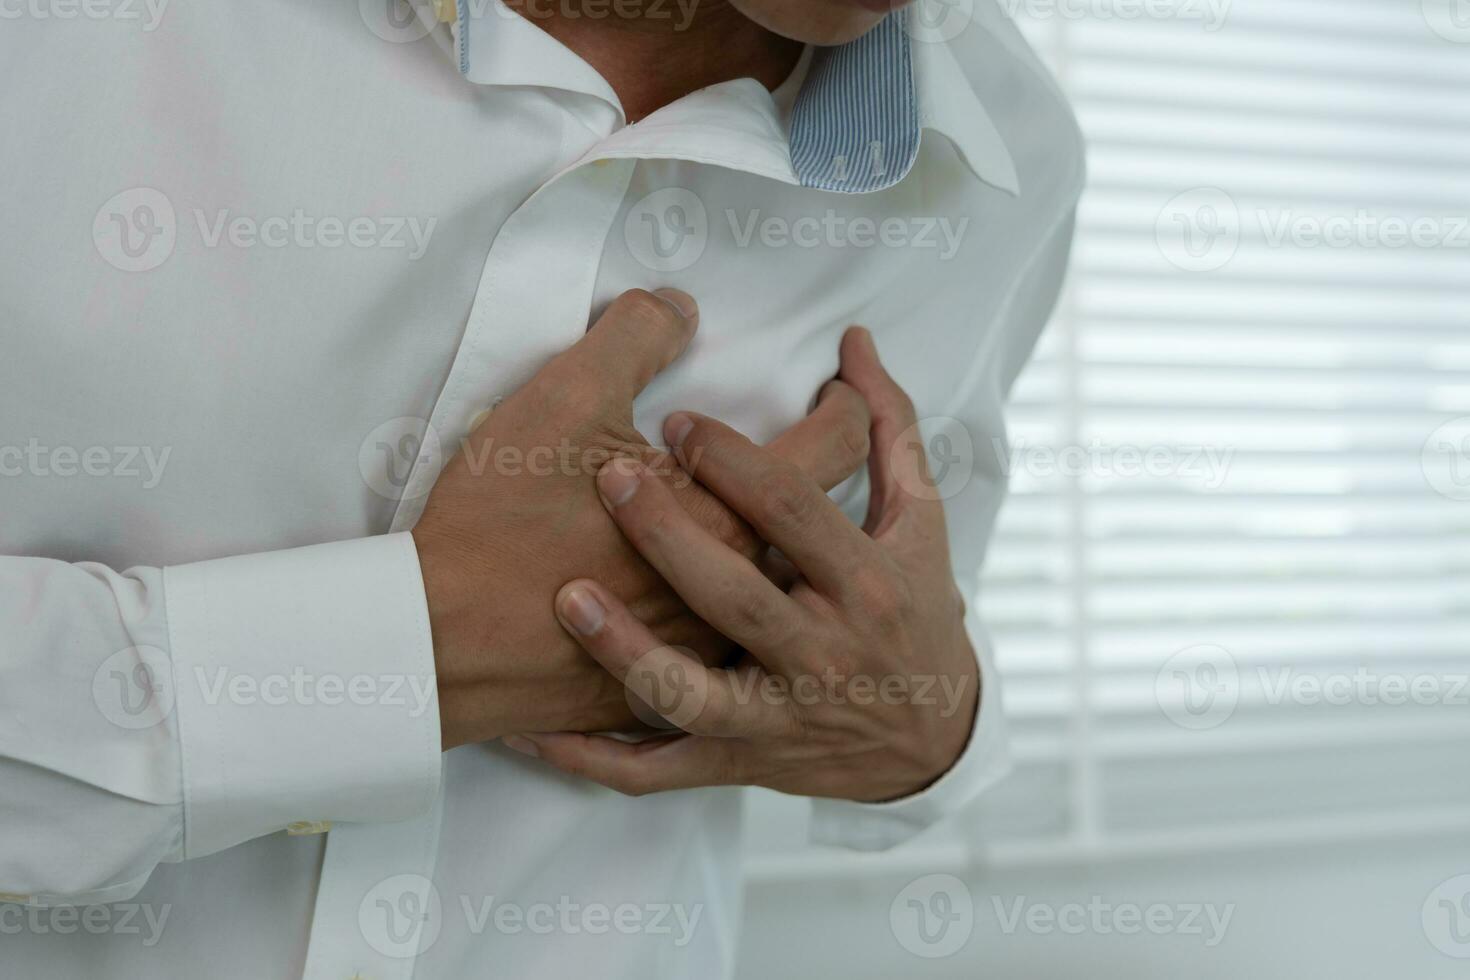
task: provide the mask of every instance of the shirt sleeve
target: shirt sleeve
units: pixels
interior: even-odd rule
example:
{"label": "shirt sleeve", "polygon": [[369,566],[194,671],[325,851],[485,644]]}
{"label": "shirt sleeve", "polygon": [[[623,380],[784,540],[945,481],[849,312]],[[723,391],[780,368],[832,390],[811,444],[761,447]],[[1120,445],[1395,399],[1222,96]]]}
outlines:
{"label": "shirt sleeve", "polygon": [[[1018,280],[988,346],[982,347],[971,375],[948,410],[929,422],[969,441],[968,461],[974,467],[960,489],[944,502],[956,582],[967,599],[966,627],[979,664],[980,698],[969,742],[951,769],[929,787],[910,797],[878,805],[825,799],[815,800],[809,835],[814,842],[864,850],[887,850],[964,808],[1011,771],[1000,686],[990,641],[974,603],[985,552],[1006,487],[1009,452],[1003,414],[1004,400],[1053,309],[1064,278],[1076,215],[1070,210],[1062,216]],[[924,390],[918,379],[898,379],[911,392]]]}
{"label": "shirt sleeve", "polygon": [[138,892],[158,864],[204,856],[303,821],[393,822],[426,812],[437,793],[441,769],[438,704],[426,602],[413,538],[405,533],[163,568],[135,568],[119,573],[99,565],[17,557],[0,559],[0,786],[0,895],[33,905],[88,904],[125,900]]}

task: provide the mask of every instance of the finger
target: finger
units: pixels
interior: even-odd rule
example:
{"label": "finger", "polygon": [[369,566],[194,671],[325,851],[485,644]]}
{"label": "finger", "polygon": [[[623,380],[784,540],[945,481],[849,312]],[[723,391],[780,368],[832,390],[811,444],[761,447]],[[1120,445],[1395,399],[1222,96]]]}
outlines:
{"label": "finger", "polygon": [[912,401],[882,365],[870,331],[856,326],[845,333],[840,350],[840,377],[862,394],[870,407],[872,419],[871,452],[869,457],[870,497],[864,528],[876,538],[892,526],[907,511],[932,531],[943,526],[943,506],[934,495],[921,492],[921,488],[932,487],[924,445],[917,435],[917,417]]}
{"label": "finger", "polygon": [[854,388],[840,380],[832,380],[823,387],[814,410],[771,442],[767,447],[774,455],[795,465],[809,476],[824,490],[829,491],[861,469],[867,463],[871,419],[866,401]]}
{"label": "finger", "polygon": [[769,549],[750,526],[721,501],[684,471],[677,458],[671,453],[656,451],[643,457],[643,461],[649,470],[657,474],[674,495],[681,507],[717,540],[722,542],[734,551],[752,560],[759,560]]}
{"label": "finger", "polygon": [[767,550],[759,559],[758,564],[763,575],[776,587],[788,593],[801,577],[800,573],[791,562],[778,552]]}
{"label": "finger", "polygon": [[562,772],[595,782],[626,795],[638,796],[671,790],[742,783],[743,756],[748,750],[744,743],[730,739],[672,736],[631,743],[605,736],[568,733],[551,733],[505,737],[504,744],[520,752],[539,758]]}
{"label": "finger", "polygon": [[784,649],[790,637],[800,630],[804,614],[800,606],[763,574],[757,566],[710,535],[684,511],[662,483],[634,461],[620,460],[607,464],[598,475],[599,495],[626,538],[696,615],[737,644],[761,655]]}
{"label": "finger", "polygon": [[[833,379],[822,388],[813,411],[769,444],[769,450],[801,469],[825,490],[830,490],[866,466],[871,422],[866,403],[847,383]],[[662,477],[686,511],[693,515],[713,536],[741,554],[762,564],[767,548],[750,526],[704,487],[690,479],[673,456],[651,450],[643,456],[645,463]],[[786,589],[795,579],[766,575]]]}
{"label": "finger", "polygon": [[763,539],[781,550],[821,594],[834,597],[846,596],[851,572],[873,558],[874,546],[809,476],[717,420],[691,413],[676,413],[666,420],[665,435],[687,471],[745,519]]}
{"label": "finger", "polygon": [[698,327],[698,308],[693,298],[679,290],[667,288],[651,292],[635,288],[620,295],[578,342],[552,360],[552,370],[573,374],[576,378],[566,383],[588,385],[607,393],[619,404],[630,404],[649,382],[682,354]]}
{"label": "finger", "polygon": [[665,720],[668,724],[693,734],[736,738],[764,732],[784,731],[786,706],[753,696],[757,685],[737,689],[733,672],[706,668],[692,653],[662,644],[626,607],[599,584],[585,579],[566,584],[555,598],[555,612],[562,625],[595,660],[626,686],[639,703],[657,715],[657,719],[642,711],[645,721]]}

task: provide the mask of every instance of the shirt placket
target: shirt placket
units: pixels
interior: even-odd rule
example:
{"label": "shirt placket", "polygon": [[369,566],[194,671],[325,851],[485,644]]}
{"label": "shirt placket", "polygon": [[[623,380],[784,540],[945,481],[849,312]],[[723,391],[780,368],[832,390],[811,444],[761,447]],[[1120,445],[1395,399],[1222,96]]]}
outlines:
{"label": "shirt placket", "polygon": [[[465,331],[447,379],[427,424],[424,445],[438,449],[418,454],[390,528],[394,532],[411,529],[422,514],[426,499],[448,458],[496,401],[527,383],[550,357],[572,345],[585,331],[605,242],[626,194],[637,161],[630,159],[603,159],[570,168],[540,188],[501,226],[487,258]],[[451,896],[439,896],[432,881],[442,819],[444,786],[432,811],[412,821],[377,825],[338,825],[330,831],[318,890],[304,975],[307,980],[411,980],[416,956],[428,950],[461,904]]]}

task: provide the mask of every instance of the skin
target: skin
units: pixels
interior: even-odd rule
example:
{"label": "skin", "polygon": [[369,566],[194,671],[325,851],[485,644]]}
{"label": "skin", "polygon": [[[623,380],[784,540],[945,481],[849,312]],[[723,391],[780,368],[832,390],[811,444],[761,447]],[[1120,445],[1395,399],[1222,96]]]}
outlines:
{"label": "skin", "polygon": [[716,420],[688,413],[670,415],[664,432],[701,484],[727,503],[794,563],[802,577],[787,591],[771,583],[751,561],[698,526],[650,470],[633,460],[610,461],[597,476],[602,503],[630,541],[696,614],[748,652],[733,668],[708,667],[687,652],[662,644],[600,580],[583,578],[566,584],[557,597],[557,614],[570,635],[677,734],[632,744],[600,736],[568,733],[507,738],[507,746],[629,795],[709,785],[758,785],[798,795],[879,801],[910,795],[937,780],[962,752],[974,723],[980,684],[975,656],[964,627],[964,604],[951,575],[942,503],[906,488],[929,486],[927,460],[907,443],[916,421],[913,404],[883,368],[869,332],[855,327],[842,342],[840,379],[862,395],[872,410],[871,505],[863,528],[853,526],[810,476]]}
{"label": "skin", "polygon": [[[623,0],[615,7],[597,0],[583,14],[572,0],[509,0],[506,5],[551,34],[598,70],[617,93],[630,123],[692,92],[731,79],[751,77],[773,90],[792,72],[805,44],[829,45],[845,43],[873,28],[890,10],[904,6],[909,0]],[[622,15],[609,16],[609,9],[617,9]]]}
{"label": "skin", "polygon": [[[413,531],[426,590],[438,679],[442,742],[445,749],[521,731],[635,730],[642,727],[619,684],[580,649],[553,616],[552,599],[569,577],[594,576],[663,641],[687,647],[706,663],[723,664],[735,653],[735,644],[700,620],[632,547],[599,504],[593,474],[613,455],[638,458],[659,475],[686,516],[750,561],[762,562],[767,548],[742,519],[689,476],[669,454],[653,449],[632,424],[633,399],[652,378],[676,360],[697,328],[698,314],[691,297],[669,288],[656,294],[636,289],[618,298],[585,336],[494,409],[441,474]],[[826,385],[812,414],[774,441],[769,448],[823,486],[833,486],[864,465],[868,413],[863,399],[845,382]],[[516,450],[520,466],[496,465],[506,450]]]}

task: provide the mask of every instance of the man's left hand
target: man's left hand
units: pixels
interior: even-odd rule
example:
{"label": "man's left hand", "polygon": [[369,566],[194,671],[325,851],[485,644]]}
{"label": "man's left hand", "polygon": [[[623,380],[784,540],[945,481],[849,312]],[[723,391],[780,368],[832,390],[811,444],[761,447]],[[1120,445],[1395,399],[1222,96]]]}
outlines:
{"label": "man's left hand", "polygon": [[664,484],[634,460],[613,460],[597,476],[603,502],[630,542],[700,617],[747,651],[732,669],[709,669],[688,652],[665,646],[598,582],[582,579],[567,584],[555,599],[558,619],[590,654],[677,732],[634,744],[603,736],[562,733],[509,736],[506,743],[565,771],[632,795],[700,786],[748,783],[799,795],[870,801],[894,800],[925,788],[951,767],[967,744],[978,703],[978,665],[964,626],[964,604],[951,574],[943,507],[933,492],[911,402],[882,366],[868,331],[855,328],[843,339],[840,378],[865,397],[871,409],[870,504],[864,528],[855,527],[810,477],[716,420],[681,412],[669,417],[664,433],[694,476],[784,554],[800,576],[788,593],[689,517]]}

